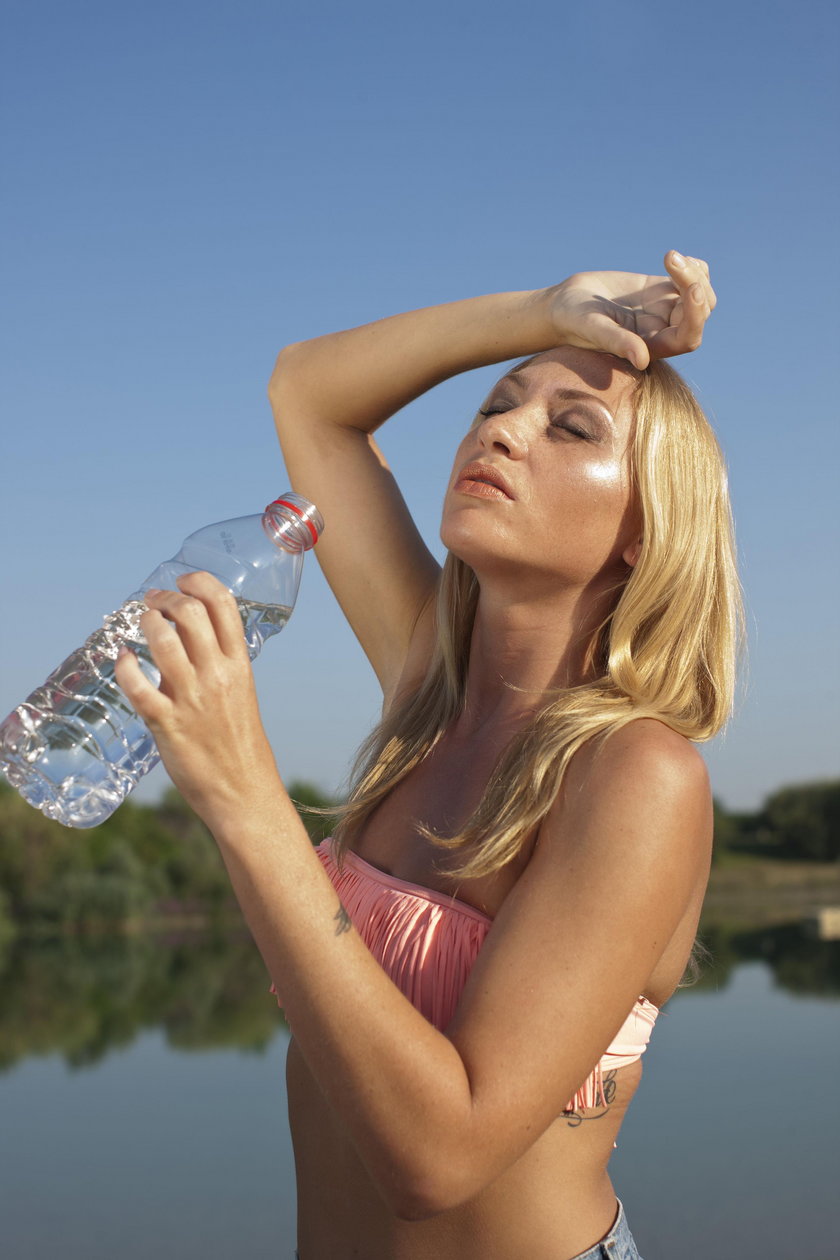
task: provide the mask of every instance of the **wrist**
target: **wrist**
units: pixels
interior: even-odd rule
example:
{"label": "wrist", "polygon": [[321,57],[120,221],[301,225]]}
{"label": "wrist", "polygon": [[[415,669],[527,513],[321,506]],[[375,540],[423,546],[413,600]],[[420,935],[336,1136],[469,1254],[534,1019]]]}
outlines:
{"label": "wrist", "polygon": [[564,318],[568,311],[567,297],[572,278],[563,281],[534,292],[535,319],[541,321],[544,331],[544,335],[548,340],[547,348],[563,345],[574,344],[568,319]]}
{"label": "wrist", "polygon": [[299,818],[273,763],[263,768],[252,767],[249,773],[233,777],[218,776],[204,787],[200,794],[192,793],[189,802],[211,832],[220,847],[240,844],[249,836],[275,834],[290,820],[299,823]]}
{"label": "wrist", "polygon": [[553,296],[559,286],[525,291],[516,295],[518,302],[518,336],[520,343],[514,354],[506,357],[539,353],[553,348],[560,343],[558,331],[553,315]]}

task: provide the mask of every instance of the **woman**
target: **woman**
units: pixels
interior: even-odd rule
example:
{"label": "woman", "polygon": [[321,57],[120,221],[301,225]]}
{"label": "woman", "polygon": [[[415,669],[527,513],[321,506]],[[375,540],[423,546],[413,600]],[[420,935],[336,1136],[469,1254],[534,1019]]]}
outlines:
{"label": "woman", "polygon": [[[718,730],[730,706],[737,595],[724,471],[714,439],[687,388],[659,359],[696,348],[715,299],[705,262],[671,253],[665,277],[588,272],[541,291],[492,295],[414,312],[289,347],[279,357],[269,392],[294,489],[316,501],[327,523],[318,558],[383,687],[383,722],[367,746],[337,841],[314,851],[278,776],[259,718],[238,614],[230,596],[207,573],[185,576],[178,592],[150,592],[143,627],[164,681],[156,692],[127,653],[119,662],[119,683],[152,728],[170,775],[216,836],[238,898],[281,997],[293,1034],[288,1057],[289,1108],[297,1161],[300,1259],[561,1260],[638,1255],[606,1170],[616,1135],[640,1079],[642,1051],[657,1013],[679,983],[690,957],[710,865],[711,799],[703,760],[690,742]],[[370,434],[389,416],[437,383],[464,370],[529,355],[494,387],[459,445],[443,508],[442,538],[450,554],[441,577]]]}

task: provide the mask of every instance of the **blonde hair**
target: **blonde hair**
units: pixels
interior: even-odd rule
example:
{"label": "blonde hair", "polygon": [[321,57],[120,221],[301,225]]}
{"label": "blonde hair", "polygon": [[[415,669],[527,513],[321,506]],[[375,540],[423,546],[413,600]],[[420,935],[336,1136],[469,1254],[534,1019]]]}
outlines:
{"label": "blonde hair", "polygon": [[[590,738],[605,738],[636,718],[656,718],[692,741],[706,741],[721,730],[732,708],[742,613],[725,464],[711,426],[684,380],[665,362],[654,362],[640,377],[632,397],[634,416],[629,449],[631,485],[641,515],[643,541],[638,561],[616,594],[615,604],[595,635],[589,649],[595,680],[547,695],[545,703],[502,753],[476,810],[455,835],[440,836],[418,823],[421,832],[462,860],[446,872],[468,878],[494,873],[513,859],[553,805],[572,757]],[[451,553],[444,564],[437,595],[437,637],[426,675],[415,692],[396,701],[361,748],[351,781],[351,792],[335,837],[340,854],[383,798],[421,761],[464,707],[472,630],[480,591],[474,572]]]}

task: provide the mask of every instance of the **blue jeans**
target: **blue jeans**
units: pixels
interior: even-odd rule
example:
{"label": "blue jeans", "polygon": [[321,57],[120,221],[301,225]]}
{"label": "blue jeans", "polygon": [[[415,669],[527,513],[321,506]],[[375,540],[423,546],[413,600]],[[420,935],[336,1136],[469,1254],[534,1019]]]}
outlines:
{"label": "blue jeans", "polygon": [[[621,1201],[617,1199],[618,1209],[616,1219],[607,1234],[592,1247],[574,1257],[573,1260],[642,1260],[629,1228]],[[297,1250],[294,1255],[299,1260]]]}
{"label": "blue jeans", "polygon": [[607,1234],[598,1242],[584,1252],[574,1257],[573,1260],[642,1260],[630,1231],[621,1201],[617,1199],[618,1209],[616,1219]]}

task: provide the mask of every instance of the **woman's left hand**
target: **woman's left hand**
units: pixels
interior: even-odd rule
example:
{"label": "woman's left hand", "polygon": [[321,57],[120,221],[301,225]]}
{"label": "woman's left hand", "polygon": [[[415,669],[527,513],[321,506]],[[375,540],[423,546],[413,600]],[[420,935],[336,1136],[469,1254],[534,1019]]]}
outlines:
{"label": "woman's left hand", "polygon": [[144,675],[134,654],[124,649],[116,662],[115,675],[120,688],[153,733],[166,770],[184,797],[212,828],[215,822],[224,822],[247,801],[250,808],[261,791],[270,793],[280,787],[274,759],[260,719],[249,656],[245,643],[242,622],[235,600],[222,583],[207,572],[194,572],[178,578],[179,591],[147,591],[145,598],[148,609],[139,620],[154,661],[162,676],[159,690]]}

